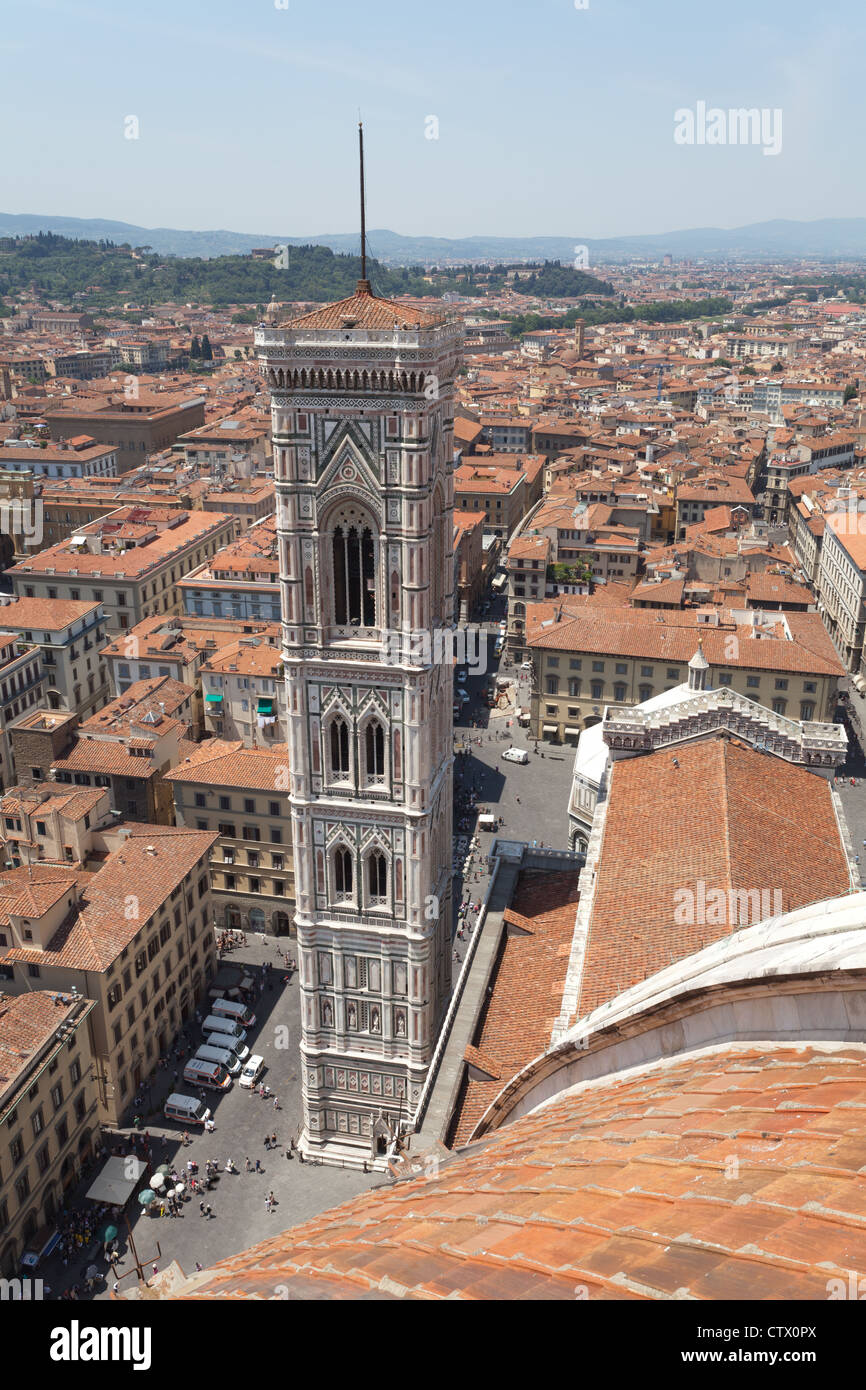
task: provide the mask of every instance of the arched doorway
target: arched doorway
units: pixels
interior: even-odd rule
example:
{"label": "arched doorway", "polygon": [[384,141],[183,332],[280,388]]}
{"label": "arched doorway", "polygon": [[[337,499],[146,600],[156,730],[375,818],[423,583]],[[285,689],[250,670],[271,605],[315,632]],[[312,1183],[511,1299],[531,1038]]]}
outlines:
{"label": "arched doorway", "polygon": [[290,935],[290,919],[287,913],[281,911],[273,912],[272,919],[272,932],[276,935]]}

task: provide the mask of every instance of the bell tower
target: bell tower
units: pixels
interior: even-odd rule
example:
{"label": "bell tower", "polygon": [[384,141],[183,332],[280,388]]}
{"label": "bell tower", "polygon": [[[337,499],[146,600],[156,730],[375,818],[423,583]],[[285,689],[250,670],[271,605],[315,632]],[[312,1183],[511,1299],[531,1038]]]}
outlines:
{"label": "bell tower", "polygon": [[450,658],[454,600],[453,513],[453,385],[460,358],[462,331],[459,321],[375,296],[366,275],[365,236],[361,279],[353,295],[276,327],[260,327],[254,340],[271,395],[290,766],[288,774],[295,864],[304,1116],[301,1148],[305,1155],[381,1166],[398,1125],[414,1111],[450,992],[452,796],[452,667]]}

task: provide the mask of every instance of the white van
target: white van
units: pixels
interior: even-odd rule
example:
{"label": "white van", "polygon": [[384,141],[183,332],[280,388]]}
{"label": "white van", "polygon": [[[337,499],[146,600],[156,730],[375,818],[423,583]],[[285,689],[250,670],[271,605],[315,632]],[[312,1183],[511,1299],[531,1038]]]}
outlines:
{"label": "white van", "polygon": [[176,1120],[183,1124],[195,1124],[204,1125],[207,1120],[211,1118],[211,1110],[205,1107],[204,1103],[199,1099],[179,1093],[171,1093],[165,1102],[164,1111],[166,1118]]}
{"label": "white van", "polygon": [[195,1059],[217,1064],[223,1067],[229,1075],[235,1075],[241,1070],[241,1063],[238,1057],[232,1050],[206,1044],[199,1047],[195,1054]]}
{"label": "white van", "polygon": [[213,1013],[218,1016],[222,1015],[233,1020],[244,1028],[249,1028],[255,1025],[256,1020],[254,1015],[243,1003],[227,998],[220,998],[213,1003]]}
{"label": "white van", "polygon": [[225,1015],[209,1014],[202,1023],[202,1032],[206,1035],[213,1033],[224,1033],[240,1042],[246,1042],[246,1032],[239,1024]]}
{"label": "white van", "polygon": [[212,1049],[228,1051],[238,1061],[243,1063],[250,1053],[249,1047],[225,1032],[215,1032],[206,1036],[205,1046]]}
{"label": "white van", "polygon": [[231,1078],[226,1069],[220,1063],[194,1057],[187,1061],[183,1073],[184,1080],[190,1083],[221,1091],[226,1090],[232,1085]]}

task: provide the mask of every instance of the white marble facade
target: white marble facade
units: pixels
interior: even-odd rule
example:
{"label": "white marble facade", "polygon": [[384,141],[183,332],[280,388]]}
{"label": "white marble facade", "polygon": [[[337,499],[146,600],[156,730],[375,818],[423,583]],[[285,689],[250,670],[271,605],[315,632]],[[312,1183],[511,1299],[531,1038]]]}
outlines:
{"label": "white marble facade", "polygon": [[[461,348],[460,325],[448,320],[404,323],[405,308],[369,296],[362,285],[352,300],[255,335],[260,362],[271,389],[287,702],[290,794],[302,1015],[301,1057],[304,1107],[301,1151],[329,1162],[383,1165],[394,1135],[415,1109],[449,996],[451,944],[452,669],[431,634],[453,622],[453,386]],[[395,322],[386,332],[379,327],[383,315]]]}

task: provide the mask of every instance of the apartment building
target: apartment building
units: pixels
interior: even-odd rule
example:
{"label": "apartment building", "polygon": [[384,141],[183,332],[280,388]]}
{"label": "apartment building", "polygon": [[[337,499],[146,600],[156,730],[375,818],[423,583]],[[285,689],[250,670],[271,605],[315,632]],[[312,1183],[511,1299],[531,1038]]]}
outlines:
{"label": "apartment building", "polygon": [[801,355],[810,345],[807,337],[791,333],[777,334],[772,333],[750,334],[729,334],[725,344],[725,357],[745,360],[755,358],[778,360],[789,360]]}
{"label": "apartment building", "polygon": [[216,926],[279,934],[294,934],[295,889],[288,790],[288,751],[285,745],[266,750],[245,748],[241,743],[212,738],[201,745],[166,776],[174,792],[176,823],[200,831],[217,832],[209,859]]}
{"label": "apartment building", "polygon": [[75,711],[84,719],[107,703],[110,696],[106,666],[102,654],[107,641],[105,611],[102,603],[64,598],[55,599],[11,597],[0,593],[0,628],[16,633],[22,650],[32,645],[38,649],[47,708]]}
{"label": "apartment building", "polygon": [[[847,508],[843,511],[827,513],[824,518],[824,526],[817,580],[818,607],[828,631],[847,669],[860,674],[864,656],[864,633],[866,629],[866,511]],[[855,508],[859,500],[854,496]]]}
{"label": "apartment building", "polygon": [[780,414],[782,405],[792,404],[814,406],[825,408],[841,409],[844,403],[845,384],[822,381],[780,381],[775,378],[760,378],[753,382],[751,406],[754,411],[775,416]]}
{"label": "apartment building", "polygon": [[484,535],[485,513],[454,510],[454,539],[455,589],[458,605],[457,617],[461,621],[468,620],[484,591],[487,568],[485,564]]}
{"label": "apartment building", "polygon": [[104,863],[94,874],[71,867],[31,866],[6,871],[0,880],[0,934],[7,944],[0,947],[0,977],[8,994],[23,995],[36,988],[57,993],[76,993],[96,1004],[89,1016],[95,1067],[99,1122],[115,1128],[128,1122],[131,1104],[141,1080],[153,1071],[159,1056],[168,1049],[178,1029],[202,1000],[217,970],[208,860],[216,836],[180,827],[122,824],[100,833]]}
{"label": "apartment building", "polygon": [[262,480],[246,484],[227,484],[210,488],[202,497],[202,509],[207,512],[218,512],[236,517],[242,533],[256,523],[274,514],[276,504],[274,483],[270,480]]}
{"label": "apartment building", "polygon": [[49,780],[66,786],[108,788],[111,808],[131,820],[172,824],[172,799],[162,774],[185,754],[193,718],[195,690],[165,678],[141,683],[80,725],[78,714],[35,709],[11,723],[9,733],[16,776],[20,779]]}
{"label": "apartment building", "polygon": [[172,446],[175,453],[182,453],[188,463],[205,463],[216,472],[230,475],[236,470],[249,476],[258,472],[266,473],[274,469],[269,417],[258,412],[245,411],[239,414],[212,421],[180,435]]}
{"label": "apartment building", "polygon": [[808,722],[833,721],[838,685],[845,672],[817,613],[703,609],[657,611],[622,607],[594,609],[577,599],[532,604],[528,614],[526,644],[533,664],[532,737],[556,742],[571,741],[602,718],[606,704],[639,705],[659,694],[688,680],[688,664],[700,644],[708,664],[707,684],[713,688],[727,687],[780,715]]}
{"label": "apartment building", "polygon": [[205,731],[223,739],[240,739],[246,747],[285,743],[287,735],[286,691],[281,650],[273,641],[251,634],[206,656],[201,668]]}
{"label": "apartment building", "polygon": [[115,348],[106,347],[99,349],[82,349],[71,352],[55,353],[46,357],[46,370],[49,377],[70,378],[81,380],[104,377],[122,360],[119,351]]}
{"label": "apartment building", "polygon": [[232,543],[224,545],[215,558],[190,572],[178,586],[185,614],[200,617],[231,618],[239,620],[280,622],[281,618],[279,570],[275,516],[269,516]]}
{"label": "apartment building", "polygon": [[[29,785],[14,786],[0,798],[0,818],[8,867],[19,867],[23,864],[52,863],[85,865],[93,849],[93,839],[96,831],[116,824],[116,814],[112,812],[110,792],[106,788],[61,787],[49,782],[36,781]],[[33,776],[28,769],[24,775]]]}
{"label": "apartment building", "polygon": [[485,512],[485,532],[506,540],[542,495],[543,458],[530,455],[504,461],[493,457],[461,464],[454,472],[454,492],[455,506],[460,510]]}
{"label": "apartment building", "polygon": [[100,478],[117,476],[117,449],[112,445],[98,444],[88,436],[82,434],[59,443],[23,445],[18,441],[6,441],[0,452],[0,466],[11,471],[32,473],[35,478]]}
{"label": "apartment building", "polygon": [[497,418],[483,415],[480,422],[482,429],[482,437],[485,443],[489,444],[494,454],[528,454],[532,451],[533,420],[526,418]]}
{"label": "apartment building", "polygon": [[755,504],[754,495],[745,480],[730,473],[718,473],[678,485],[676,493],[676,533],[678,540],[685,537],[687,527],[703,521],[708,510],[723,505],[728,506],[742,517],[743,523],[752,515]]}
{"label": "apartment building", "polygon": [[128,505],[84,526],[75,535],[15,565],[9,572],[16,595],[51,600],[92,601],[103,605],[108,632],[127,631],[147,616],[179,612],[181,604],[180,580],[207,561],[237,533],[238,520],[220,513],[188,512],[165,508]]}
{"label": "apartment building", "polygon": [[144,461],[147,456],[169,447],[179,435],[204,423],[205,397],[134,389],[126,393],[117,393],[104,397],[79,395],[45,412],[44,417],[54,441],[87,435],[98,443],[112,445],[116,449],[119,473],[123,474]]}
{"label": "apartment building", "polygon": [[242,636],[257,636],[274,648],[279,647],[281,629],[278,623],[192,618],[188,616],[173,615],[167,618],[157,616],[146,619],[105,647],[102,654],[108,671],[113,697],[123,695],[137,680],[169,676],[185,685],[196,687],[200,702],[202,664],[224,647],[236,645]]}
{"label": "apartment building", "polygon": [[0,1277],[11,1280],[22,1276],[21,1258],[28,1253],[40,1258],[54,1237],[57,1214],[99,1145],[98,1095],[91,1038],[91,1018],[97,1004],[79,994],[33,989],[18,996],[0,993]]}
{"label": "apartment building", "polygon": [[0,631],[0,783],[4,788],[11,785],[15,777],[12,745],[9,732],[10,725],[24,711],[43,705],[46,699],[44,678],[40,658],[40,649],[33,644],[21,640],[18,634]]}
{"label": "apartment building", "polygon": [[506,645],[509,656],[521,659],[526,655],[525,645],[527,602],[543,599],[546,594],[546,574],[554,543],[548,535],[520,534],[511,542],[506,559],[507,589],[507,620]]}

